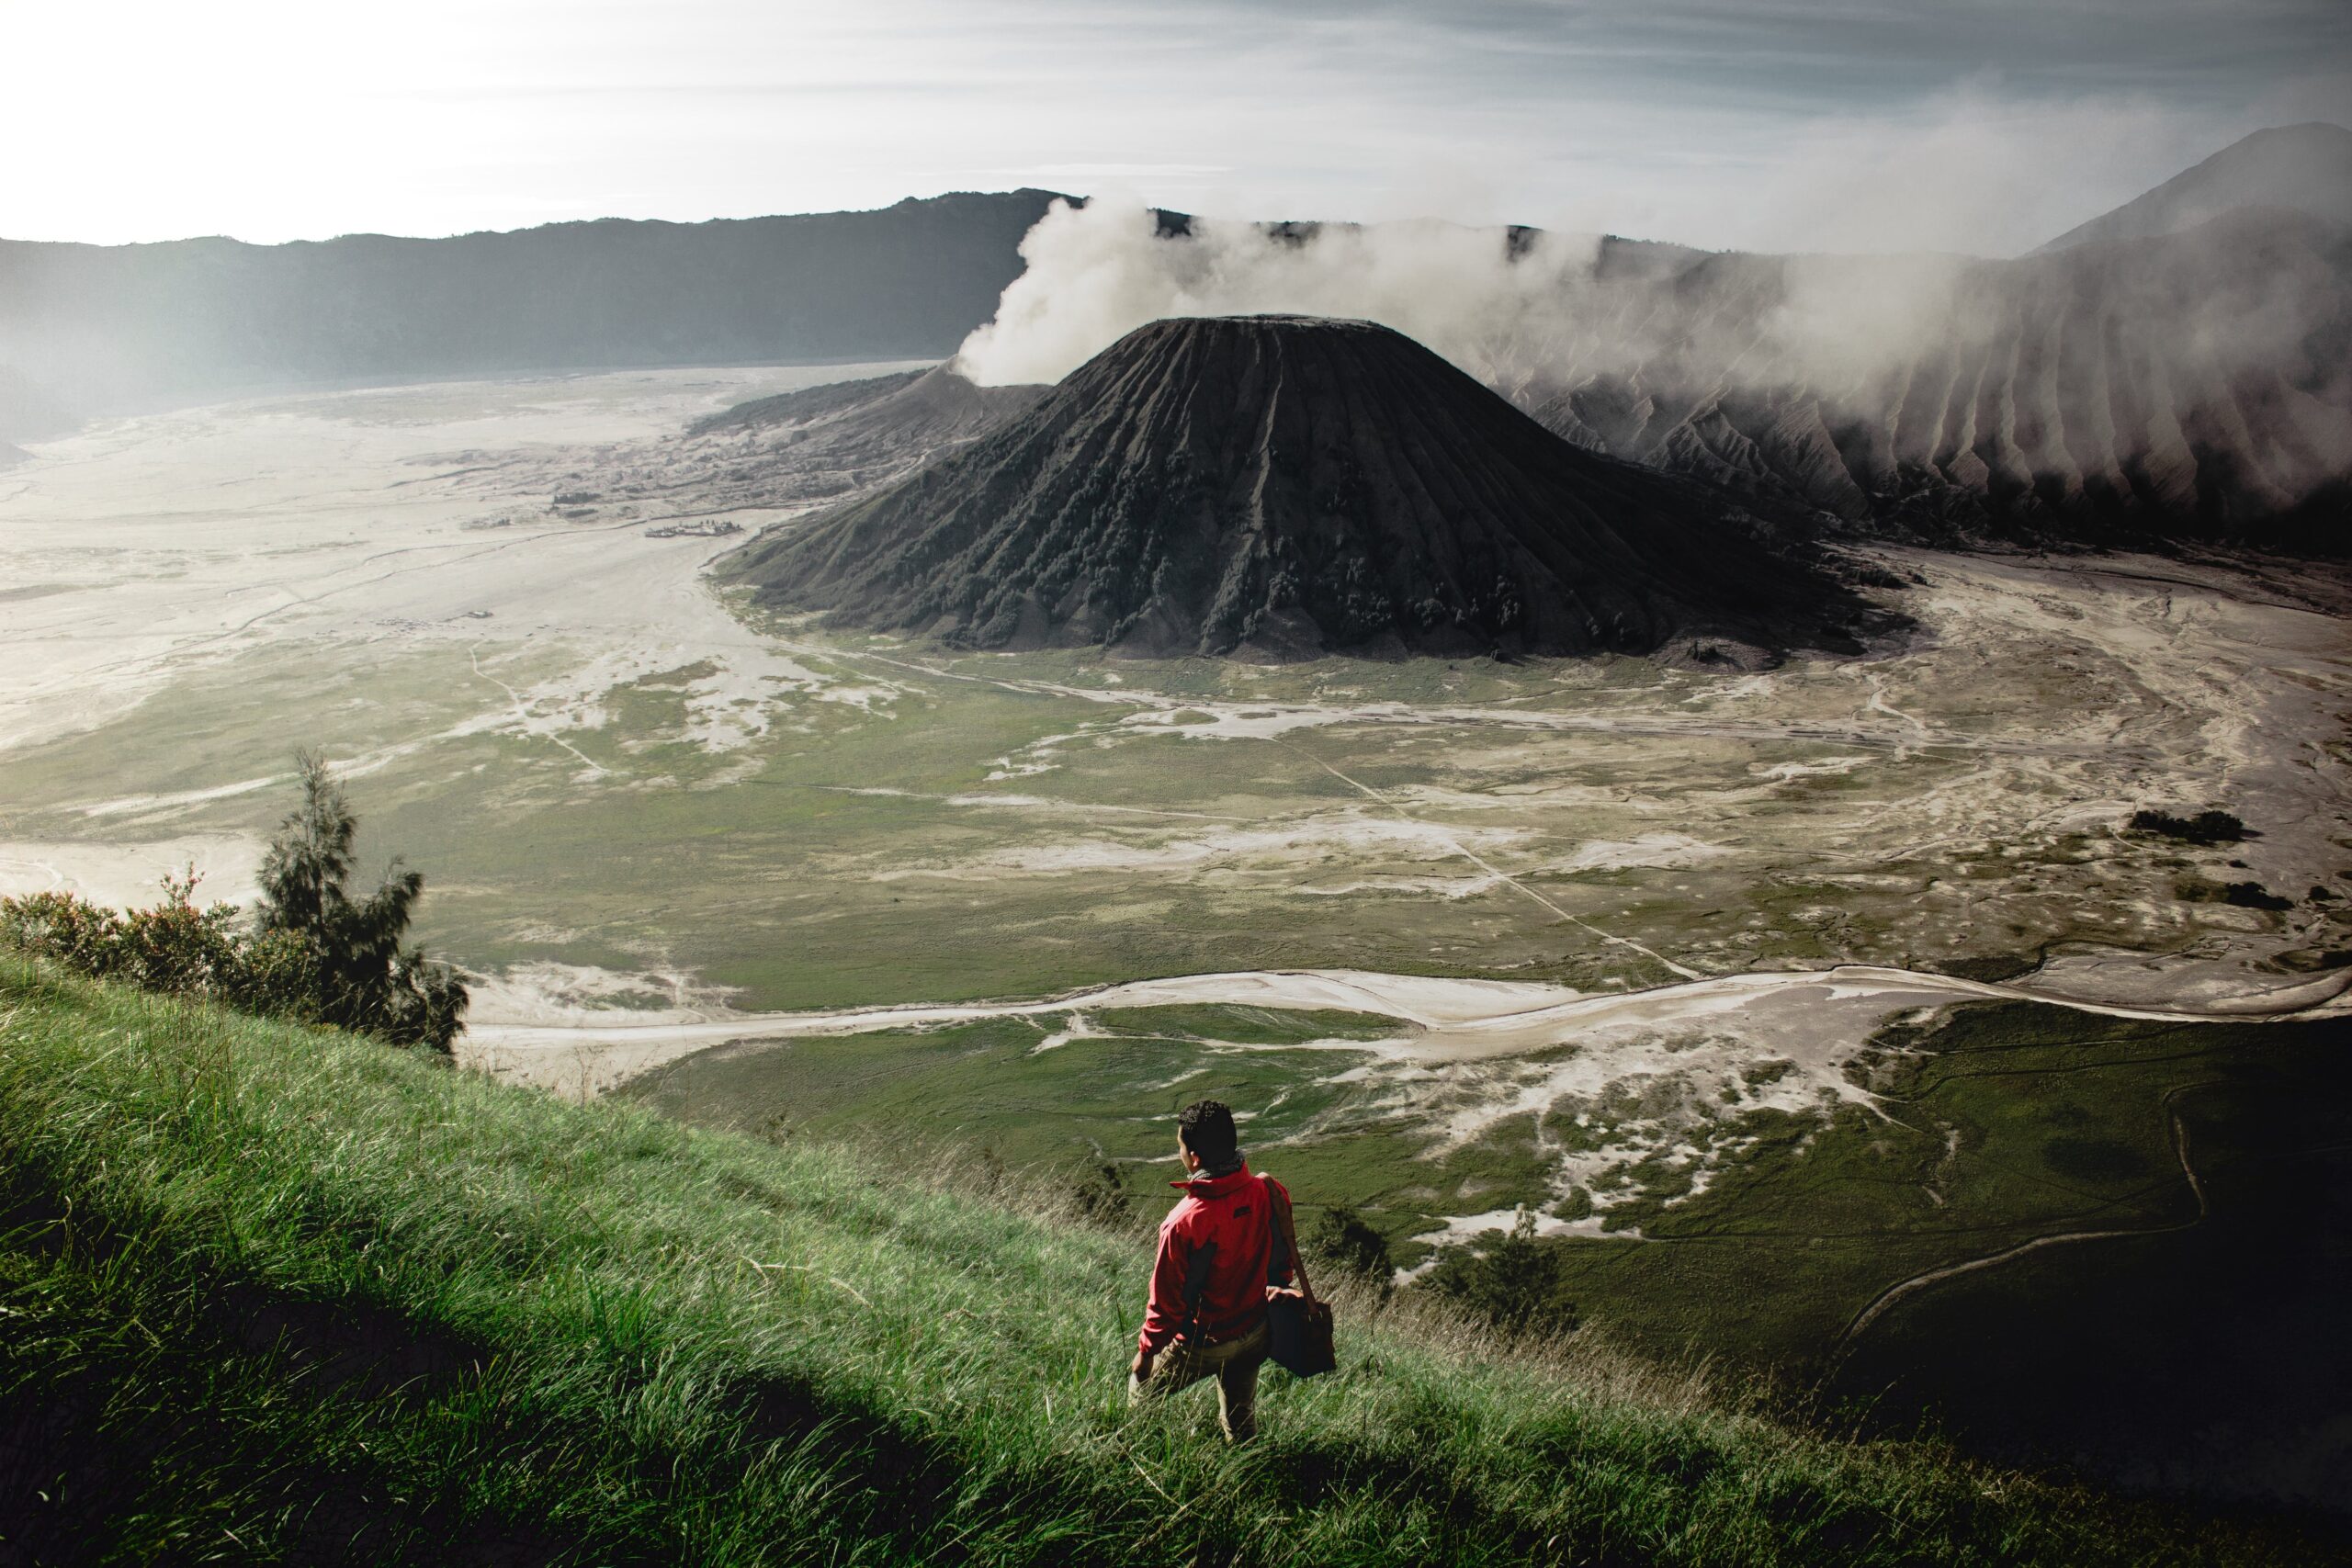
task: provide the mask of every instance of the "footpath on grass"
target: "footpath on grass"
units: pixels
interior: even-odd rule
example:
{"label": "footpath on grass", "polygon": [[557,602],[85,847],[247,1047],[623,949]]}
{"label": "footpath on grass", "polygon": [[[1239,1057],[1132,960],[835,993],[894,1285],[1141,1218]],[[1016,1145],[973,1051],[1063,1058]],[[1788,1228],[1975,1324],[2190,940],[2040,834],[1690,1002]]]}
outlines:
{"label": "footpath on grass", "polygon": [[1201,1399],[1131,1415],[1122,1382],[1139,1303],[1144,1240],[897,1176],[850,1152],[697,1132],[622,1104],[578,1106],[454,1069],[424,1055],[91,983],[0,954],[0,1556],[35,1562],[1096,1562],[2057,1563],[2321,1561],[2324,1549],[2263,1524],[2217,1521],[1963,1461],[1934,1443],[1846,1442],[1719,1407],[1604,1359],[1518,1353],[1424,1324],[1346,1320],[1340,1373],[1306,1384],[1270,1372],[1257,1444],[1227,1450]]}

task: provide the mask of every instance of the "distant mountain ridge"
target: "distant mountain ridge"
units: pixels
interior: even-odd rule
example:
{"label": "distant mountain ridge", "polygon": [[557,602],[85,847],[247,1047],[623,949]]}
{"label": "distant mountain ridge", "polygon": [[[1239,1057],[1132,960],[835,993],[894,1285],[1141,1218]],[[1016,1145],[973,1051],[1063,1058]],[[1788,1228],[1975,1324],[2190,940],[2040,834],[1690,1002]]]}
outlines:
{"label": "distant mountain ridge", "polygon": [[1685,635],[1775,649],[1801,644],[1851,649],[1860,603],[1821,573],[1772,555],[1741,533],[1717,494],[1569,446],[1419,343],[1369,322],[1278,317],[1169,319],[1133,332],[1070,375],[1024,415],[877,495],[765,534],[721,564],[721,575],[754,586],[762,602],[982,649],[1096,645],[1146,655],[1229,654],[1285,658],[1339,649],[1482,653],[1651,652]]}
{"label": "distant mountain ridge", "polygon": [[909,200],[877,210],[682,223],[610,220],[428,240],[363,235],[264,247],[213,238],[119,247],[0,241],[0,438],[36,439],[74,417],[181,403],[290,385],[662,365],[944,357],[993,311],[1002,289],[1023,268],[1017,247],[1056,193],[1029,189]]}

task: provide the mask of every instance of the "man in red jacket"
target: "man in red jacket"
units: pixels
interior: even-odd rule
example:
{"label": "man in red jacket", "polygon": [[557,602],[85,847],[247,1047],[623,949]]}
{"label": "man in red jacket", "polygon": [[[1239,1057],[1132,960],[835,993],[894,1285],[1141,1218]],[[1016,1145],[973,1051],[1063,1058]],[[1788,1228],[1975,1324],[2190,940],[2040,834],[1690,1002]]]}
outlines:
{"label": "man in red jacket", "polygon": [[1130,1402],[1168,1395],[1214,1374],[1218,1381],[1220,1426],[1228,1442],[1240,1443],[1254,1436],[1256,1381],[1271,1344],[1265,1299],[1270,1286],[1287,1284],[1293,1270],[1272,1206],[1289,1207],[1289,1195],[1278,1181],[1251,1176],[1240,1153],[1232,1111],[1223,1102],[1201,1100],[1178,1113],[1179,1153],[1189,1179],[1170,1184],[1185,1193],[1160,1227],[1145,1320],[1131,1369]]}

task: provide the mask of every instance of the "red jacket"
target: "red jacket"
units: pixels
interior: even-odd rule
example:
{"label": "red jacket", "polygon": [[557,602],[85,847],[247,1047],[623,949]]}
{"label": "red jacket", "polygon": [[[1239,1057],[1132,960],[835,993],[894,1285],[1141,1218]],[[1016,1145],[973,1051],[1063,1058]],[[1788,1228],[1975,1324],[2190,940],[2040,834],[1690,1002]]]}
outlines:
{"label": "red jacket", "polygon": [[[1186,1194],[1162,1223],[1138,1349],[1153,1356],[1193,1326],[1191,1337],[1201,1343],[1247,1330],[1264,1311],[1268,1285],[1287,1283],[1293,1275],[1286,1247],[1279,1247],[1268,1191],[1287,1207],[1290,1196],[1278,1181],[1251,1176],[1245,1165],[1228,1175],[1170,1183]],[[1187,1281],[1196,1268],[1203,1272],[1196,1325],[1187,1298]]]}

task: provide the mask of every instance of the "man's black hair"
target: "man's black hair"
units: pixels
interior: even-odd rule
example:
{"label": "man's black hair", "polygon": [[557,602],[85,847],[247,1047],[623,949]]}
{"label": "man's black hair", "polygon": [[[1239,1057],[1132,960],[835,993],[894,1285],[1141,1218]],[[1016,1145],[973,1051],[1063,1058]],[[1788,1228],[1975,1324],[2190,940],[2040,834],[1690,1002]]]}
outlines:
{"label": "man's black hair", "polygon": [[1238,1135],[1232,1111],[1227,1104],[1216,1100],[1201,1100],[1185,1106],[1177,1115],[1180,1140],[1185,1147],[1204,1162],[1214,1164],[1232,1158],[1238,1150]]}

